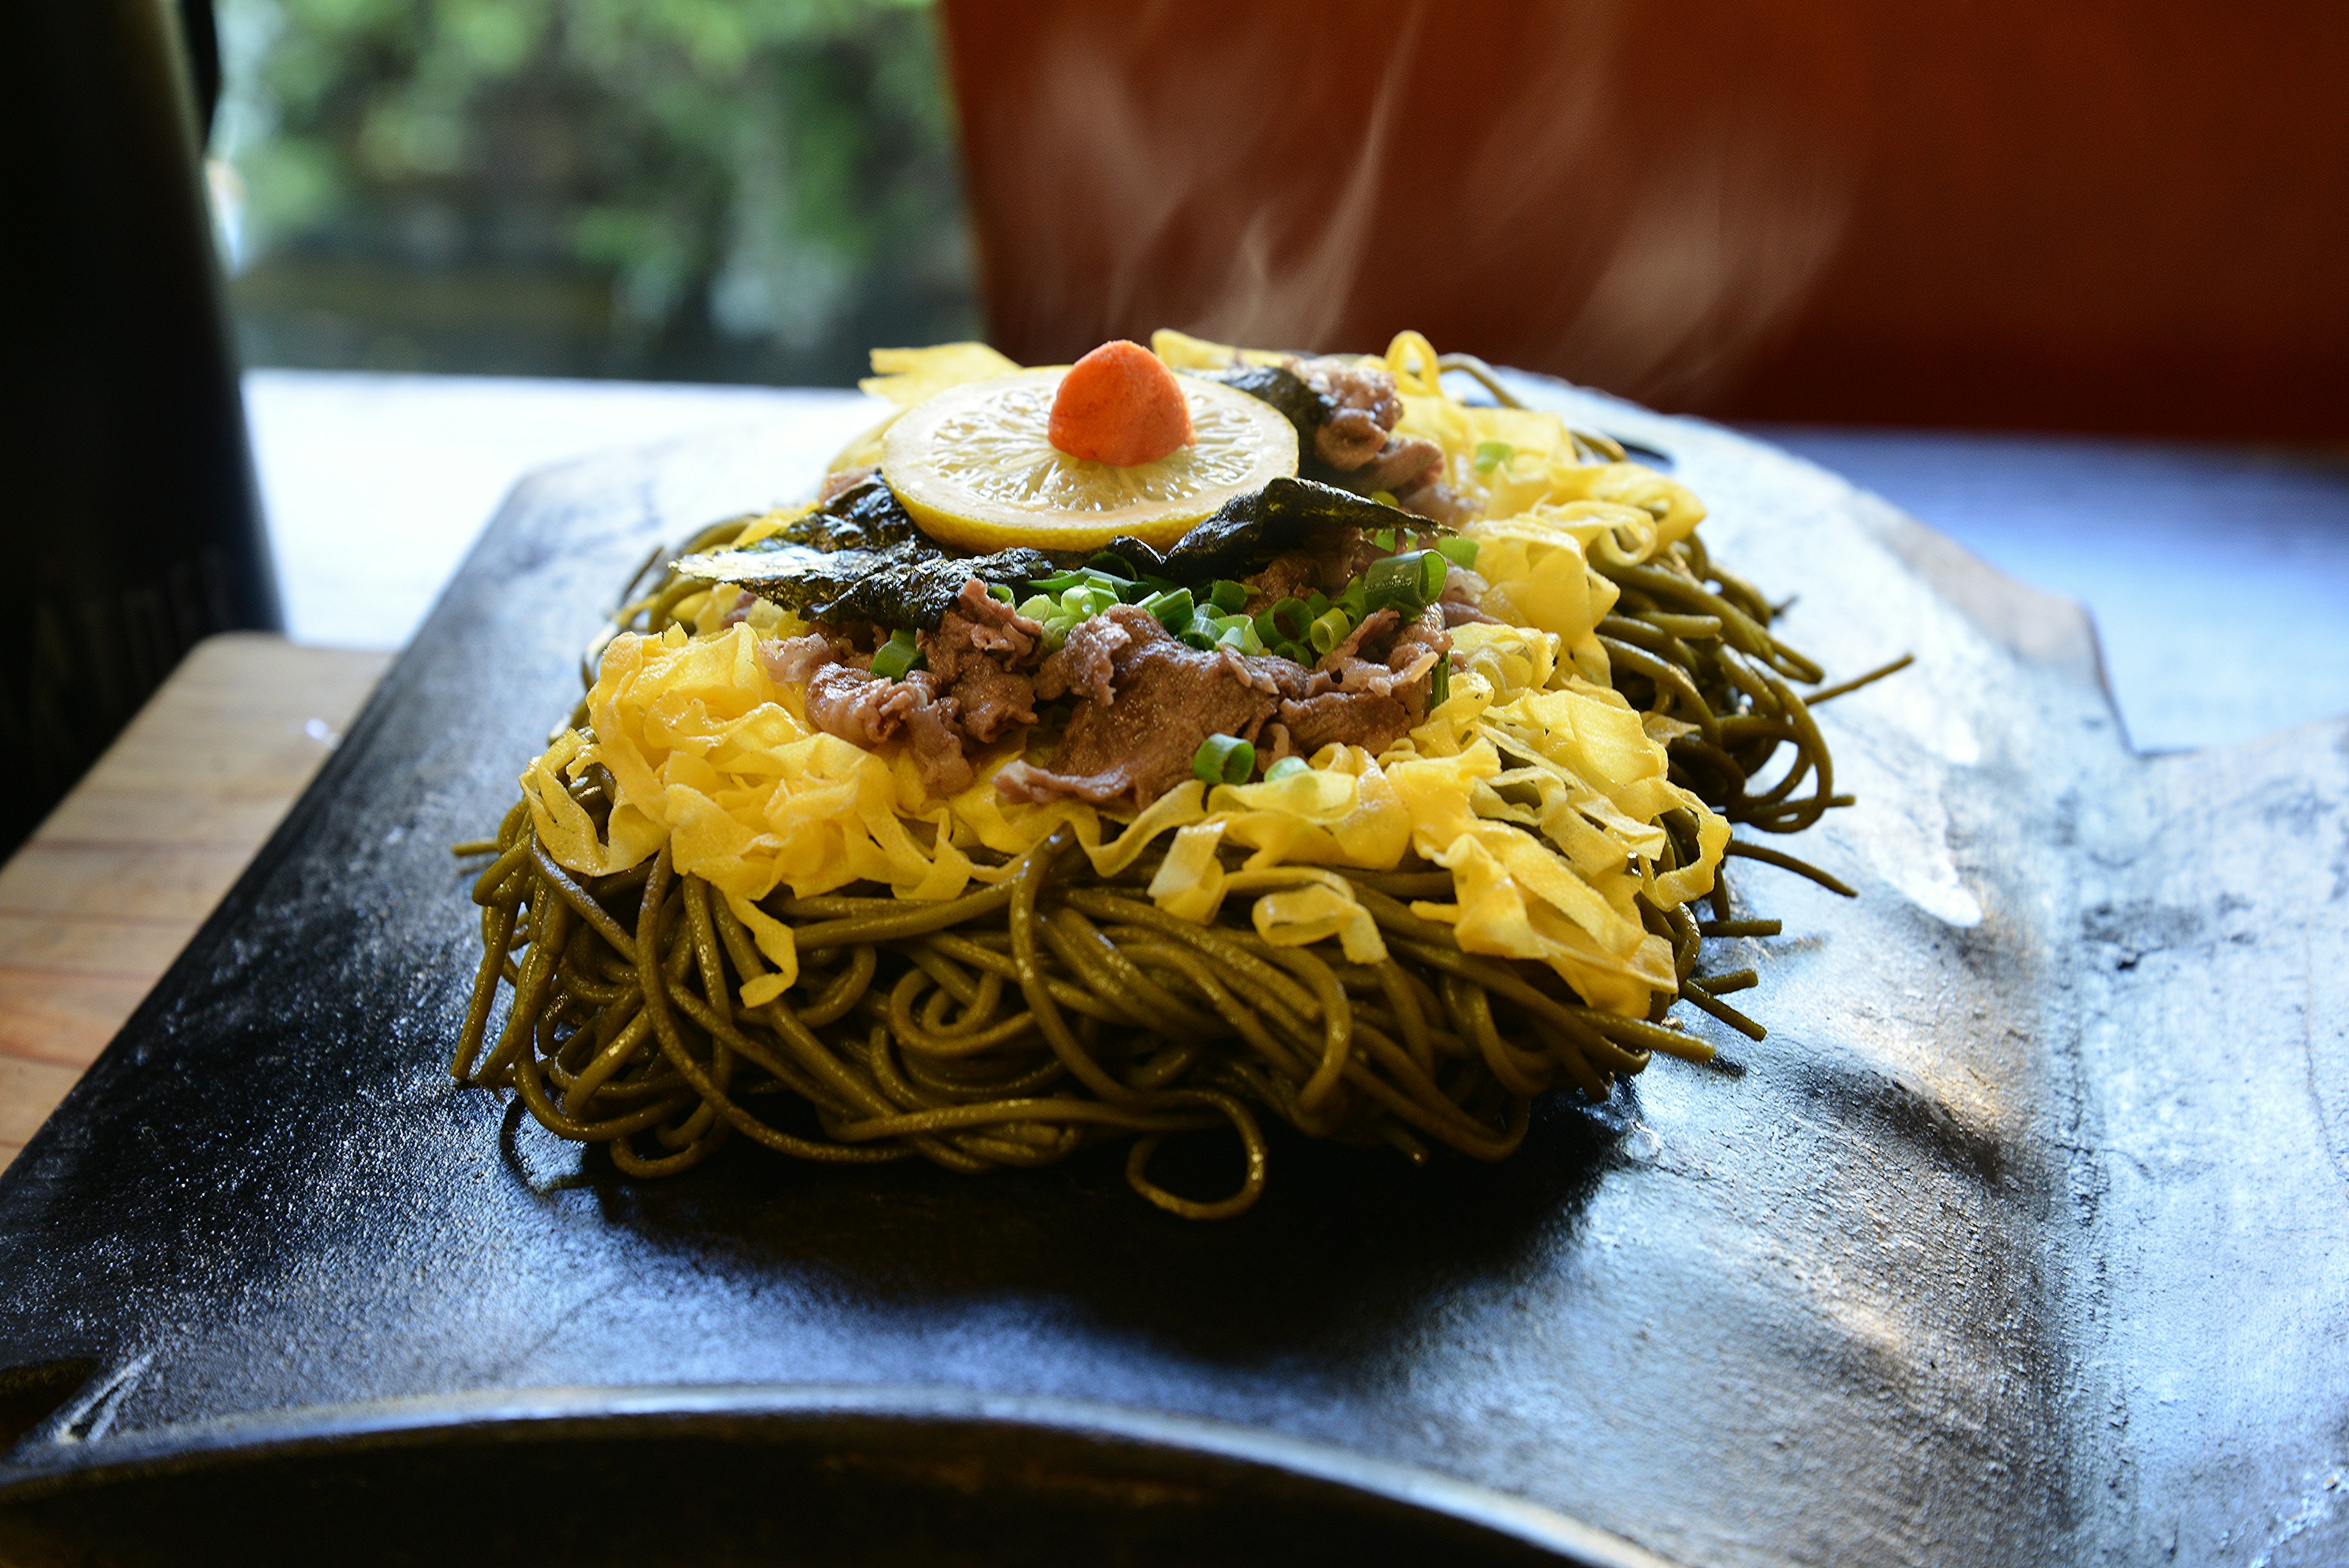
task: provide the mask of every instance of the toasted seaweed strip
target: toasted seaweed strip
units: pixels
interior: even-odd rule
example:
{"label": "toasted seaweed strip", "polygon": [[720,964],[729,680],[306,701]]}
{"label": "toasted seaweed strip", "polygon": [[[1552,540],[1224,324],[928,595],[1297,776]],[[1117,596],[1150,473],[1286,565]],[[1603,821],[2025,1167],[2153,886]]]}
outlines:
{"label": "toasted seaweed strip", "polygon": [[1450,532],[1441,524],[1316,481],[1284,477],[1272,479],[1261,491],[1237,496],[1186,533],[1163,555],[1138,540],[1121,535],[1104,548],[1128,557],[1140,571],[1189,586],[1241,575],[1283,551],[1308,547],[1317,530],[1349,527],[1368,531],[1400,529],[1422,535]]}
{"label": "toasted seaweed strip", "polygon": [[928,537],[917,535],[876,549],[823,549],[770,539],[743,550],[717,551],[687,557],[674,564],[680,574],[701,580],[733,584],[816,621],[863,621],[893,628],[936,629],[969,579],[1017,587],[1058,569],[1044,553],[1023,547],[977,556],[949,556]]}
{"label": "toasted seaweed strip", "polygon": [[803,545],[821,551],[873,550],[921,537],[919,528],[895,493],[876,474],[848,488],[803,517],[788,525],[778,536],[786,543]]}
{"label": "toasted seaweed strip", "polygon": [[1184,373],[1222,383],[1268,404],[1287,418],[1299,432],[1301,452],[1312,452],[1314,433],[1338,411],[1333,401],[1288,369],[1278,366],[1245,366],[1221,370],[1190,370]]}

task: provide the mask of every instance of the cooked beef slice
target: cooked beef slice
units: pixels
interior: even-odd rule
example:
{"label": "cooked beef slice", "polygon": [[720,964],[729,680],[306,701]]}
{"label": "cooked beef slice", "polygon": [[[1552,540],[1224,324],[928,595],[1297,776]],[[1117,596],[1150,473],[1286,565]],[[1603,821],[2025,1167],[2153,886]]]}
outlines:
{"label": "cooked beef slice", "polygon": [[1381,491],[1398,494],[1429,483],[1430,476],[1441,473],[1443,452],[1434,442],[1417,437],[1392,436],[1383,448],[1354,470],[1340,473],[1334,482],[1340,487],[1366,496]]}
{"label": "cooked beef slice", "polygon": [[1282,700],[1277,716],[1296,753],[1307,755],[1331,742],[1362,746],[1375,754],[1405,735],[1426,717],[1433,665],[1449,653],[1450,640],[1440,608],[1432,606],[1408,622],[1392,610],[1374,611],[1315,666],[1302,694]]}
{"label": "cooked beef slice", "polygon": [[1048,701],[1073,692],[1085,700],[1105,705],[1113,700],[1114,656],[1133,639],[1119,622],[1106,616],[1095,616],[1071,628],[1061,649],[1046,659],[1039,671],[1036,683],[1037,697]]}
{"label": "cooked beef slice", "polygon": [[1283,598],[1307,597],[1316,591],[1323,591],[1319,565],[1310,554],[1299,550],[1284,552],[1273,557],[1262,569],[1239,580],[1251,590],[1242,612],[1253,617]]}
{"label": "cooked beef slice", "polygon": [[918,636],[929,673],[954,700],[962,729],[974,740],[988,744],[1012,728],[1035,723],[1033,672],[1040,658],[1041,626],[988,594],[985,586],[975,579],[966,583],[953,608],[945,613],[936,630]]}
{"label": "cooked beef slice", "polygon": [[[1218,732],[1253,741],[1275,711],[1283,690],[1302,691],[1302,671],[1285,659],[1244,657],[1226,649],[1209,652],[1192,649],[1173,639],[1148,611],[1119,605],[1098,618],[1125,639],[1111,647],[1110,701],[1081,697],[1047,769],[1015,762],[998,774],[997,789],[1007,799],[1033,801],[1064,797],[1142,807],[1191,774],[1193,755],[1206,738]],[[1091,622],[1071,633],[1072,644]]]}
{"label": "cooked beef slice", "polygon": [[1387,447],[1392,431],[1403,411],[1392,375],[1382,368],[1359,365],[1340,358],[1298,358],[1288,367],[1309,388],[1325,397],[1332,410],[1314,433],[1312,454],[1337,471],[1350,472],[1362,468]]}
{"label": "cooked beef slice", "polygon": [[988,596],[982,584],[972,581],[933,632],[920,638],[929,667],[892,681],[870,673],[871,654],[858,652],[849,639],[829,630],[762,644],[758,651],[763,670],[778,682],[804,685],[807,722],[815,728],[869,749],[903,737],[933,794],[948,794],[967,787],[974,774],[968,755],[970,742],[989,743],[1011,729],[1035,722],[1032,680],[1022,666],[1033,665],[1040,628]]}

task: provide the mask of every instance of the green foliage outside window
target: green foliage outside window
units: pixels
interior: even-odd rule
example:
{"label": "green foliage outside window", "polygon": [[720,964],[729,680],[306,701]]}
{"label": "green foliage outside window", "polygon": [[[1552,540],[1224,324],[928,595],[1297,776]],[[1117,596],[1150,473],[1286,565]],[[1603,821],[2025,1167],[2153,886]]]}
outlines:
{"label": "green foliage outside window", "polygon": [[235,170],[243,199],[232,290],[249,362],[690,379],[844,382],[861,370],[865,346],[971,336],[976,315],[935,20],[923,0],[219,0],[228,88],[213,150]]}

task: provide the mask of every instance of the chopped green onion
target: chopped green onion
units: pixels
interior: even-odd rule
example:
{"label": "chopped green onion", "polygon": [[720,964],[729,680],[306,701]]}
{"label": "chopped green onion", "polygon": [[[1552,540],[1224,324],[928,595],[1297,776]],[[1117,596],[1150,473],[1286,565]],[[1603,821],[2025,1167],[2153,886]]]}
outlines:
{"label": "chopped green onion", "polygon": [[[1392,492],[1384,490],[1373,491],[1369,498],[1376,504],[1392,508],[1397,506],[1397,498]],[[1386,547],[1392,548],[1392,545]]]}
{"label": "chopped green onion", "polygon": [[1152,595],[1170,592],[1179,586],[1171,579],[1145,575],[1139,579],[1136,586],[1142,591],[1127,595],[1129,602],[1137,602]]}
{"label": "chopped green onion", "polygon": [[1201,651],[1213,651],[1216,646],[1216,639],[1206,633],[1194,629],[1186,629],[1175,635],[1178,640],[1186,646]]}
{"label": "chopped green onion", "polygon": [[1473,569],[1478,555],[1479,546],[1476,541],[1459,537],[1447,537],[1435,542],[1433,547],[1451,563],[1464,569]]}
{"label": "chopped green onion", "polygon": [[1194,754],[1194,774],[1207,784],[1244,784],[1253,775],[1255,765],[1255,749],[1250,742],[1227,734],[1216,733],[1204,741]]}
{"label": "chopped green onion", "polygon": [[1112,575],[1128,581],[1137,580],[1142,576],[1132,562],[1118,552],[1103,549],[1093,554],[1085,564],[1087,568],[1106,575]]}
{"label": "chopped green onion", "polygon": [[926,667],[926,659],[910,630],[898,629],[874,652],[871,666],[872,673],[884,679],[898,680],[910,671]]}
{"label": "chopped green onion", "polygon": [[1030,587],[1043,592],[1060,595],[1079,587],[1106,590],[1111,596],[1111,602],[1118,602],[1128,591],[1139,587],[1133,579],[1115,576],[1088,567],[1079,567],[1034,581]]}
{"label": "chopped green onion", "polygon": [[1439,657],[1432,671],[1430,709],[1439,708],[1450,699],[1450,665],[1447,658]]}
{"label": "chopped green onion", "polygon": [[1353,623],[1343,609],[1332,608],[1313,622],[1309,630],[1309,639],[1317,653],[1326,654],[1344,640],[1352,629]]}
{"label": "chopped green onion", "polygon": [[1451,564],[1440,553],[1431,550],[1391,556],[1371,563],[1362,577],[1366,603],[1374,608],[1392,607],[1407,615],[1414,615],[1440,596]]}
{"label": "chopped green onion", "polygon": [[1041,621],[1050,617],[1056,607],[1056,602],[1048,596],[1040,593],[1031,596],[1016,606],[1016,613],[1028,618]]}
{"label": "chopped green onion", "polygon": [[1239,611],[1245,606],[1250,591],[1245,584],[1228,579],[1219,579],[1213,584],[1208,601],[1218,610],[1227,613]]}
{"label": "chopped green onion", "polygon": [[1117,593],[1105,586],[1088,584],[1071,587],[1061,594],[1060,602],[1064,611],[1071,613],[1081,619],[1102,613],[1120,602]]}
{"label": "chopped green onion", "polygon": [[1310,764],[1301,757],[1292,755],[1282,758],[1271,764],[1265,774],[1266,782],[1275,783],[1309,771]]}
{"label": "chopped green onion", "polygon": [[1334,607],[1342,608],[1357,622],[1368,614],[1367,592],[1363,579],[1358,576],[1350,582],[1334,603]]}
{"label": "chopped green onion", "polygon": [[1371,536],[1372,541],[1381,551],[1390,553],[1395,552],[1396,547],[1396,531],[1391,527],[1374,531]]}
{"label": "chopped green onion", "polygon": [[1179,587],[1168,592],[1157,593],[1142,601],[1140,607],[1154,615],[1171,632],[1178,633],[1189,629],[1195,611],[1195,604],[1189,589]]}
{"label": "chopped green onion", "polygon": [[1284,641],[1303,641],[1307,637],[1312,619],[1305,601],[1292,597],[1283,598],[1255,617],[1255,624],[1260,638],[1269,646]]}
{"label": "chopped green onion", "polygon": [[1514,447],[1506,442],[1492,441],[1480,443],[1475,451],[1474,466],[1478,472],[1489,472],[1495,467],[1507,464],[1514,456]]}
{"label": "chopped green onion", "polygon": [[1307,597],[1308,615],[1311,618],[1317,619],[1332,607],[1333,602],[1324,594],[1317,589]]}
{"label": "chopped green onion", "polygon": [[1291,640],[1283,640],[1272,646],[1270,651],[1275,655],[1309,668],[1316,662],[1316,656],[1307,644]]}
{"label": "chopped green onion", "polygon": [[1015,602],[1014,591],[1008,586],[998,584],[988,586],[987,591],[989,597],[1004,604],[1010,605]]}
{"label": "chopped green onion", "polygon": [[1193,623],[1193,629],[1203,631],[1219,644],[1231,647],[1245,654],[1260,655],[1267,651],[1252,620],[1242,615],[1219,614],[1204,607],[1197,612]]}

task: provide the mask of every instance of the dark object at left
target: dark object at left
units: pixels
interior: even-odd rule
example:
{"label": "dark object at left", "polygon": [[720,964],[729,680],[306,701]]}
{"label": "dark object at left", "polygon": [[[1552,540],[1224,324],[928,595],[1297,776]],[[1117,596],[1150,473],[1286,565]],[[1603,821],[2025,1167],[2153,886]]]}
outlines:
{"label": "dark object at left", "polygon": [[234,361],[200,171],[201,130],[219,78],[207,5],[170,7],[140,0],[45,0],[11,12],[0,54],[0,112],[8,116],[5,203],[19,234],[7,433],[10,504],[0,512],[0,546],[14,571],[16,633],[0,644],[0,743],[12,765],[0,771],[0,854],[13,848],[69,788],[194,642],[222,629],[279,627],[281,617],[257,502]]}

